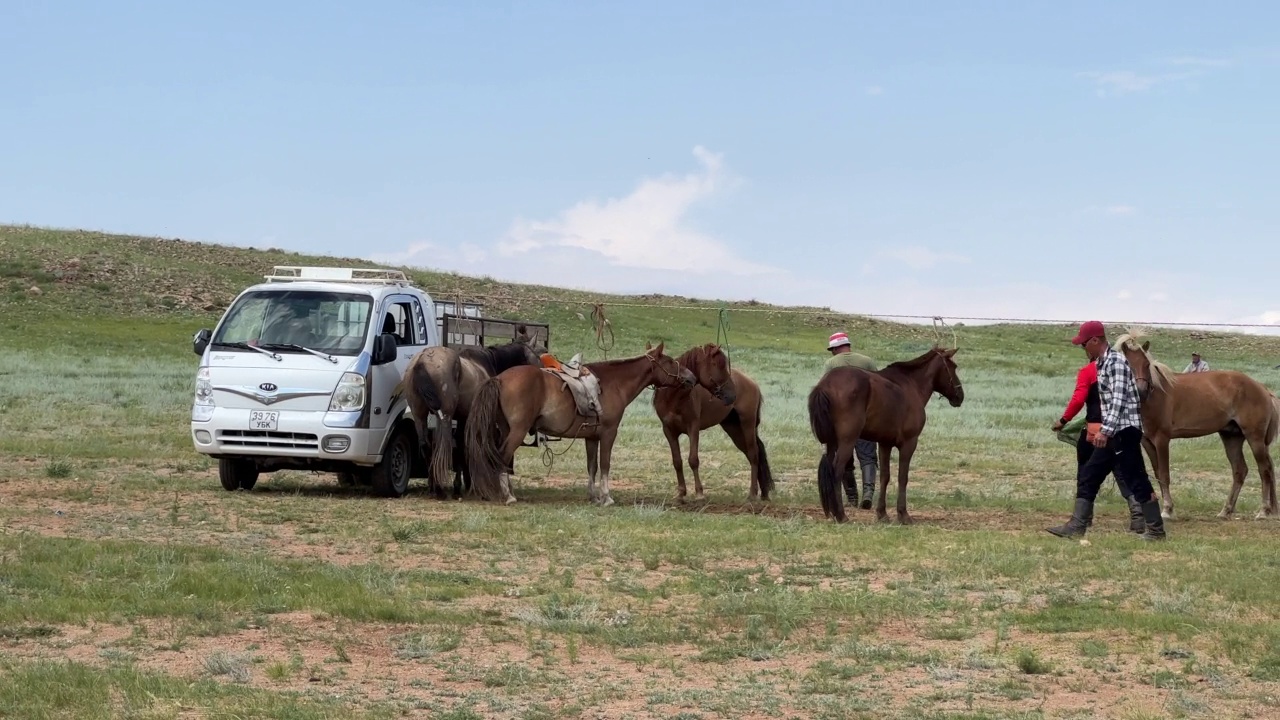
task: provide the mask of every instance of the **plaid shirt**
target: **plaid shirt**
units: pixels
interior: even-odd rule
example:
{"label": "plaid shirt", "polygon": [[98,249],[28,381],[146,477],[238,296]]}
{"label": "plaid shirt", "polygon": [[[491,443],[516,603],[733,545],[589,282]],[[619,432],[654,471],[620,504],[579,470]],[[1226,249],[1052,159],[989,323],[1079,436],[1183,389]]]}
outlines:
{"label": "plaid shirt", "polygon": [[1134,427],[1141,431],[1143,426],[1140,411],[1140,401],[1136,383],[1132,370],[1123,354],[1108,347],[1106,351],[1097,361],[1098,379],[1103,418],[1101,433],[1112,438],[1121,430],[1128,427]]}

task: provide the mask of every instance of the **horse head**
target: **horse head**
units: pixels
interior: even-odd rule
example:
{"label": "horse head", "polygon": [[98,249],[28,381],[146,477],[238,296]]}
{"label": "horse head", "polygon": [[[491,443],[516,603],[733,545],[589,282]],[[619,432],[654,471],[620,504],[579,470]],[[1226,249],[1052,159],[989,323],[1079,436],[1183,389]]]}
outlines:
{"label": "horse head", "polygon": [[1154,359],[1149,353],[1150,343],[1147,339],[1139,345],[1137,340],[1145,335],[1140,331],[1133,331],[1119,336],[1113,343],[1113,349],[1123,353],[1134,374],[1140,401],[1147,401],[1153,389],[1164,389],[1175,381],[1172,370]]}
{"label": "horse head", "polygon": [[960,407],[964,399],[964,393],[963,386],[958,376],[956,363],[952,360],[959,348],[944,349],[935,347],[935,351],[941,362],[934,362],[937,366],[932,378],[933,390],[947,399],[953,407]]}
{"label": "horse head", "polygon": [[644,355],[651,363],[651,377],[653,384],[659,387],[691,387],[697,383],[697,379],[691,371],[681,366],[677,360],[664,354],[665,343],[660,343],[655,347],[646,341],[646,351]]}
{"label": "horse head", "polygon": [[725,405],[732,405],[736,400],[736,390],[727,356],[719,345],[707,344],[693,354],[692,370],[697,382]]}

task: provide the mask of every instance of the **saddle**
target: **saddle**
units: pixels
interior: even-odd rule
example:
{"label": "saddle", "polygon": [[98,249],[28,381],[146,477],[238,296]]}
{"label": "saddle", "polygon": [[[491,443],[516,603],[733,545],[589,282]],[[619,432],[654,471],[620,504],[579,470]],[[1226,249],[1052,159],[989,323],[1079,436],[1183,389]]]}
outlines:
{"label": "saddle", "polygon": [[582,365],[580,353],[574,355],[568,363],[563,363],[547,352],[540,357],[543,370],[559,378],[569,390],[574,400],[579,414],[585,417],[597,417],[603,412],[598,378]]}

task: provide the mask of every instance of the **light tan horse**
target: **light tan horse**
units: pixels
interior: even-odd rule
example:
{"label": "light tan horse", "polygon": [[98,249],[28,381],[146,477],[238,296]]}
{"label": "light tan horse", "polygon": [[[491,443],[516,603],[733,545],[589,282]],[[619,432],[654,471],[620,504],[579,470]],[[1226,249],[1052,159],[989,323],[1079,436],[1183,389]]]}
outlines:
{"label": "light tan horse", "polygon": [[1243,451],[1244,443],[1249,444],[1261,478],[1262,507],[1255,518],[1269,518],[1278,516],[1274,467],[1268,448],[1280,433],[1280,400],[1265,386],[1241,372],[1220,370],[1198,373],[1178,374],[1149,355],[1149,342],[1136,343],[1143,333],[1135,332],[1117,337],[1113,349],[1123,352],[1138,379],[1149,379],[1150,387],[1142,402],[1143,444],[1160,484],[1163,517],[1172,519],[1174,510],[1170,491],[1169,446],[1171,439],[1198,438],[1217,432],[1232,468],[1233,486],[1218,518],[1232,517],[1248,471]]}
{"label": "light tan horse", "polygon": [[598,379],[601,408],[600,417],[585,417],[579,413],[574,397],[562,379],[540,367],[514,366],[482,384],[473,405],[466,435],[467,460],[475,491],[485,500],[501,498],[508,504],[517,501],[510,487],[510,472],[516,451],[525,436],[535,430],[552,437],[585,439],[589,497],[592,502],[605,506],[613,504],[610,487],[611,454],[625,410],[646,387],[692,386],[695,382],[693,374],[664,353],[664,344],[653,347],[646,342],[646,353],[633,358],[583,364]]}

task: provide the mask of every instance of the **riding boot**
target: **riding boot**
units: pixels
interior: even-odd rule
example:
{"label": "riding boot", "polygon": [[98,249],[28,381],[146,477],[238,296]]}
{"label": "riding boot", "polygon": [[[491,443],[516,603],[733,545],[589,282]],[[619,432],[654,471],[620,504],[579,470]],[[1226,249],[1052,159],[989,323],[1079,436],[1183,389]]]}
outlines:
{"label": "riding boot", "polygon": [[1130,512],[1130,522],[1129,531],[1138,534],[1143,534],[1146,529],[1146,523],[1142,503],[1138,502],[1134,497],[1131,496],[1127,499]]}
{"label": "riding boot", "polygon": [[846,492],[847,501],[852,505],[858,504],[858,492],[856,479],[852,462],[845,467],[842,479]]}
{"label": "riding boot", "polygon": [[1140,508],[1145,522],[1145,531],[1139,538],[1147,541],[1164,540],[1166,536],[1159,501],[1154,498],[1141,504]]}
{"label": "riding boot", "polygon": [[877,466],[874,464],[863,464],[862,469],[863,485],[864,491],[861,506],[862,509],[871,509],[873,501],[876,483],[876,476]]}
{"label": "riding boot", "polygon": [[1086,532],[1093,519],[1093,501],[1077,498],[1074,507],[1073,514],[1069,521],[1063,525],[1045,529],[1050,533],[1063,538],[1069,538],[1083,536]]}

